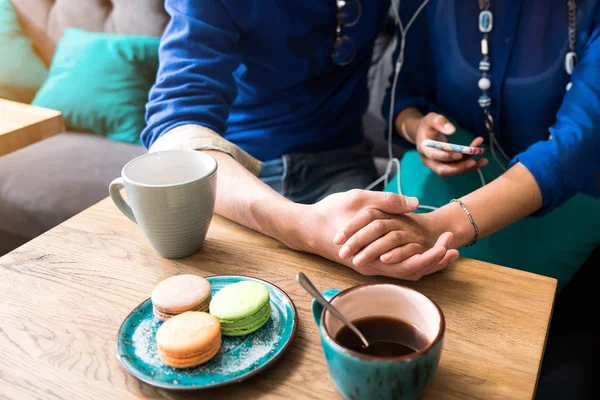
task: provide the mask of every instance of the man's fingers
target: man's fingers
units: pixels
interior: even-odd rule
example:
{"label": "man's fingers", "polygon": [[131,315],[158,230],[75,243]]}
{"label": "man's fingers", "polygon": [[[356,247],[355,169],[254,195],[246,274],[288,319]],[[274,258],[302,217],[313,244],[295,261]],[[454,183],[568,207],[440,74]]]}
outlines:
{"label": "man's fingers", "polygon": [[[412,255],[397,263],[391,264],[383,263],[379,260],[375,260],[354,269],[365,275],[379,275],[414,281],[421,279],[422,277],[436,272],[446,267],[459,258],[459,252],[455,249],[445,250],[453,238],[453,234],[448,232],[441,235],[434,247],[424,253]],[[403,247],[408,249],[409,245]]]}
{"label": "man's fingers", "polygon": [[[339,256],[341,259],[345,259],[355,255],[370,244],[388,233],[394,228],[388,219],[376,219],[350,237],[341,248],[339,251]],[[395,231],[392,236],[397,242],[396,246],[404,244],[402,241],[406,235],[403,231]]]}
{"label": "man's fingers", "polygon": [[352,261],[355,266],[360,266],[378,259],[385,264],[395,263],[390,261],[386,262],[381,258],[384,255],[393,252],[391,259],[395,259],[399,262],[412,256],[423,252],[423,247],[417,243],[411,243],[404,245],[398,240],[399,234],[403,233],[398,231],[393,231],[369,244],[354,257]]}
{"label": "man's fingers", "polygon": [[373,208],[363,209],[350,220],[347,225],[336,233],[333,239],[334,244],[339,245],[343,244],[357,232],[374,221],[377,220],[389,218],[389,216],[381,211]]}
{"label": "man's fingers", "polygon": [[377,209],[386,213],[393,214],[402,214],[414,211],[418,208],[419,202],[417,198],[405,196],[388,192],[376,192],[361,190],[352,190],[346,193],[348,193],[355,198],[352,200],[356,203],[353,205],[357,208],[370,208]]}

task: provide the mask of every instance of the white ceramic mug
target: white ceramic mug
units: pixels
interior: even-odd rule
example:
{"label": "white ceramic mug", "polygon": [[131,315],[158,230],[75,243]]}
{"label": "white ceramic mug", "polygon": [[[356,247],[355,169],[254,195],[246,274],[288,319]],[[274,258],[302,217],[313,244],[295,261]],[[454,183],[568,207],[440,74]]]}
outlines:
{"label": "white ceramic mug", "polygon": [[[123,167],[120,178],[113,180],[109,187],[110,196],[121,212],[140,226],[146,237],[159,254],[168,258],[179,258],[191,255],[201,248],[213,215],[216,192],[216,183],[217,161],[211,156],[201,152],[189,150],[172,150],[145,154],[134,159]],[[120,191],[123,186],[126,190],[128,202],[123,199]]]}

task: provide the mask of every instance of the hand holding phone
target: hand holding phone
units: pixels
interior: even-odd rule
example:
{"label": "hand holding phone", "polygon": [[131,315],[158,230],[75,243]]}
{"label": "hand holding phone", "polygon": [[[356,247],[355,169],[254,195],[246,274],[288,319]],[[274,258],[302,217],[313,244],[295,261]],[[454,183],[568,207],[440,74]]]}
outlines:
{"label": "hand holding phone", "polygon": [[487,165],[488,161],[486,157],[473,157],[480,156],[486,151],[480,147],[483,143],[484,139],[481,137],[477,137],[467,146],[459,145],[447,142],[456,131],[455,126],[442,115],[432,112],[420,118],[413,136],[417,146],[417,150],[421,157],[422,163],[439,176],[452,176],[472,172]]}
{"label": "hand holding phone", "polygon": [[450,143],[433,140],[429,139],[425,139],[421,144],[425,147],[436,148],[445,151],[465,154],[468,155],[480,155],[485,153],[485,148],[467,146]]}

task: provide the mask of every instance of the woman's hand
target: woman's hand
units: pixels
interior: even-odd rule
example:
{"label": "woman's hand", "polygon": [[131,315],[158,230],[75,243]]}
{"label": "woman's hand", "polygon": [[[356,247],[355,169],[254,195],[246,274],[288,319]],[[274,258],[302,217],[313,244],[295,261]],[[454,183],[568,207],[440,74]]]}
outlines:
{"label": "woman's hand", "polygon": [[[488,160],[484,158],[476,160],[467,155],[460,153],[450,152],[428,147],[422,145],[423,140],[430,139],[444,142],[448,142],[446,136],[454,134],[456,129],[446,118],[439,114],[435,113],[430,113],[420,119],[416,126],[416,134],[414,137],[417,149],[421,156],[422,162],[434,172],[440,176],[450,176],[462,174],[476,170],[488,164]],[[483,142],[483,138],[478,137],[473,140],[469,146],[474,147],[479,147]]]}
{"label": "woman's hand", "polygon": [[[337,232],[333,240],[336,245],[342,245],[338,254],[341,259],[359,268],[370,263],[379,262],[385,265],[391,265],[399,263],[417,254],[425,253],[440,241],[449,244],[455,236],[450,232],[444,233],[440,236],[428,227],[428,219],[422,215],[412,214],[397,215],[370,208],[362,210],[347,223],[343,229]],[[419,271],[418,279],[422,276],[427,275],[442,269],[459,257],[458,251],[454,249],[448,249],[443,261],[435,265],[431,265]]]}
{"label": "woman's hand", "polygon": [[334,235],[357,215],[368,209],[373,209],[391,215],[400,216],[417,208],[418,201],[397,194],[359,190],[352,190],[347,192],[332,194],[319,202],[312,205],[293,205],[303,209],[294,213],[300,220],[293,236],[302,239],[293,243],[283,242],[295,249],[315,253],[348,266],[364,275],[378,275],[410,280],[418,280],[429,271],[437,267],[442,268],[447,265],[454,255],[455,249],[448,254],[447,249],[452,238],[446,234],[434,239],[428,248],[412,246],[412,251],[404,253],[404,258],[395,263],[383,263],[376,258],[370,262],[366,262],[358,266],[352,263],[351,259],[340,260],[338,256],[341,247],[331,241]]}

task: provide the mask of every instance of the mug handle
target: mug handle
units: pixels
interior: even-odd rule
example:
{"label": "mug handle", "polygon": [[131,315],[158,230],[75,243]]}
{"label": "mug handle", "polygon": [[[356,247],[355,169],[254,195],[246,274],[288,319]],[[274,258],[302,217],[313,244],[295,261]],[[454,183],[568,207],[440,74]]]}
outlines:
{"label": "mug handle", "polygon": [[120,177],[115,179],[110,183],[109,188],[109,192],[110,196],[117,207],[122,213],[135,223],[137,223],[135,217],[131,208],[127,202],[123,198],[120,191],[124,186],[123,179]]}
{"label": "mug handle", "polygon": [[[321,321],[321,317],[323,310],[323,306],[314,299],[312,301],[312,315],[316,325],[320,328]],[[338,289],[327,289],[321,293],[328,302],[336,295],[342,291]]]}

